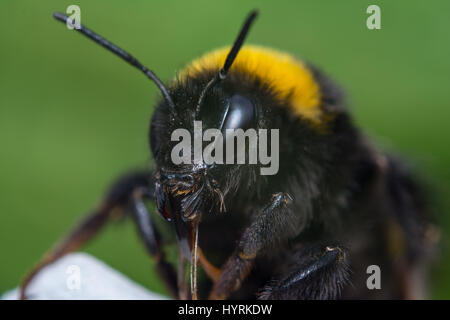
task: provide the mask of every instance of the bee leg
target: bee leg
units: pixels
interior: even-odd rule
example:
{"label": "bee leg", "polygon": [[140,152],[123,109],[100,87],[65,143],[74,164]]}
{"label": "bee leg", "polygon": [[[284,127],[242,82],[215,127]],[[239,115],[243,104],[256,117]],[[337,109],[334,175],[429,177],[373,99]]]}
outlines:
{"label": "bee leg", "polygon": [[349,271],[345,252],[342,248],[334,246],[319,246],[311,250],[309,249],[294,257],[294,266],[295,270],[286,277],[278,281],[272,281],[267,285],[263,289],[259,295],[259,299],[270,300],[276,299],[287,300],[293,299],[318,300],[334,299],[339,298],[341,290],[348,281]]}
{"label": "bee leg", "polygon": [[274,246],[277,242],[290,237],[301,230],[298,225],[291,209],[292,197],[286,193],[275,193],[268,205],[262,209],[262,211],[245,231],[240,241],[237,249],[226,262],[221,271],[220,278],[215,283],[209,297],[211,299],[226,299],[231,293],[239,288],[242,282],[248,275],[253,267],[256,256],[262,253],[267,249]]}
{"label": "bee leg", "polygon": [[151,217],[143,200],[145,198],[153,199],[153,196],[147,187],[137,189],[133,192],[132,201],[132,216],[138,230],[139,235],[145,246],[147,251],[154,260],[156,264],[156,270],[164,282],[167,289],[173,297],[178,297],[178,283],[177,274],[173,266],[166,261],[164,252],[161,249],[160,236],[157,230],[154,226]]}
{"label": "bee leg", "polygon": [[[98,207],[85,218],[60,242],[53,248],[45,254],[41,260],[26,276],[22,282],[20,289],[20,299],[26,299],[26,291],[27,287],[34,277],[45,267],[51,264],[65,255],[78,249],[96,235],[106,223],[115,217],[124,215],[124,209],[129,207],[130,200],[136,196],[135,190],[142,190],[142,188],[147,188],[151,185],[149,179],[151,175],[149,172],[139,172],[127,175],[121,178],[115,183],[111,187],[105,198]],[[140,229],[146,230],[142,217],[138,219],[136,215],[133,216]],[[146,243],[147,248],[152,247],[150,239]],[[147,196],[153,194],[147,191]],[[158,265],[163,265],[162,260]],[[155,252],[148,249],[150,253]],[[163,257],[160,255],[160,261]]]}

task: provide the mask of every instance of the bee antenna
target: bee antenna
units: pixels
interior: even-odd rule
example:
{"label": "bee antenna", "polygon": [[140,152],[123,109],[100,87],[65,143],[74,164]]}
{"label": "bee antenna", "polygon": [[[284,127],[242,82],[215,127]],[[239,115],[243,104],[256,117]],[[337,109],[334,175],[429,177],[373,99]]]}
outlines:
{"label": "bee antenna", "polygon": [[[175,106],[169,93],[167,89],[159,78],[150,70],[146,67],[141,64],[137,59],[130,54],[84,26],[80,24],[80,28],[75,28],[75,30],[81,33],[121,58],[133,66],[137,68],[143,72],[148,78],[154,82],[159,89],[162,94],[164,99],[171,109],[175,112]],[[53,17],[57,20],[66,23],[68,20],[71,21],[73,20],[68,17],[60,12],[54,12]]]}
{"label": "bee antenna", "polygon": [[215,77],[210,81],[208,83],[202,91],[198,102],[196,110],[196,115],[200,110],[201,105],[208,90],[215,86],[218,83],[226,78],[227,74],[239,52],[249,31],[251,26],[258,15],[258,11],[253,9],[248,15],[233,45],[226,58],[225,62],[223,66],[220,70],[216,77]]}

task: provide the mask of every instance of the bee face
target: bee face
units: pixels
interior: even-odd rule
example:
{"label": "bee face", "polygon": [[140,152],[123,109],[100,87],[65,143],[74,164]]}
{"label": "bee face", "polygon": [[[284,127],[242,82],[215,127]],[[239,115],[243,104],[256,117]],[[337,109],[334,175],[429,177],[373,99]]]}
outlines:
{"label": "bee face", "polygon": [[191,256],[194,225],[199,223],[204,213],[208,214],[212,211],[224,211],[224,197],[216,179],[211,176],[209,168],[204,166],[192,166],[169,170],[165,167],[161,167],[156,170],[155,179],[155,197],[157,210],[162,217],[172,223],[178,240],[179,246],[185,257],[189,260]]}
{"label": "bee face", "polygon": [[[226,142],[226,129],[239,129],[246,130],[250,128],[257,130],[264,122],[259,113],[261,106],[260,100],[240,85],[240,80],[231,78],[222,85],[215,88],[206,96],[201,108],[197,111],[199,93],[215,72],[211,72],[210,77],[190,78],[176,84],[170,90],[177,110],[173,113],[165,102],[161,101],[157,107],[151,123],[150,134],[150,144],[157,166],[155,178],[155,192],[158,211],[166,219],[171,221],[175,228],[181,248],[187,257],[190,250],[189,246],[192,230],[192,223],[204,219],[208,219],[209,215],[226,211],[227,203],[236,193],[240,192],[244,183],[246,190],[251,180],[244,177],[254,176],[249,173],[257,170],[257,166],[230,164],[208,164],[203,161],[187,164],[174,164],[171,157],[173,149],[177,142],[171,139],[172,133],[178,129],[185,129],[193,138],[195,129],[194,123],[201,121],[203,133],[210,129],[216,129],[224,133],[224,146]],[[204,147],[210,142],[203,142]],[[189,155],[194,158],[193,152]]]}
{"label": "bee face", "polygon": [[[194,153],[195,125],[201,124],[202,134],[210,129],[219,130],[226,137],[226,130],[240,129],[245,130],[252,128],[257,130],[260,126],[258,114],[259,103],[252,95],[245,91],[233,88],[233,82],[228,86],[223,86],[216,88],[209,93],[199,111],[196,110],[198,105],[199,94],[209,78],[200,79],[194,78],[178,83],[170,90],[177,110],[173,113],[163,100],[157,107],[150,126],[150,146],[158,168],[161,172],[161,177],[169,177],[160,182],[171,184],[167,189],[176,189],[179,195],[186,195],[192,193],[186,191],[185,176],[189,174],[191,184],[196,185],[205,185],[214,192],[217,187],[228,191],[231,187],[227,184],[231,174],[239,170],[241,166],[234,164],[207,164],[202,160],[194,162]],[[179,140],[173,141],[172,134],[179,129],[185,130],[192,139],[191,148],[188,158],[193,159],[192,163],[175,164],[172,158],[172,153]],[[202,139],[202,151],[210,142]],[[225,146],[223,158],[227,158]],[[196,188],[191,188],[193,193]],[[226,144],[225,138],[222,144]]]}

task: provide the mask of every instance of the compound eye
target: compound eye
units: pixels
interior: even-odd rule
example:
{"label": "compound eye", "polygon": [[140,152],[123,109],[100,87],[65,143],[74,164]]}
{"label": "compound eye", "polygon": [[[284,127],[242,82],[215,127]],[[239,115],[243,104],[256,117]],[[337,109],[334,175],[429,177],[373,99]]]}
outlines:
{"label": "compound eye", "polygon": [[245,130],[252,127],[256,124],[256,117],[257,119],[256,109],[255,105],[248,99],[240,95],[235,95],[230,98],[222,121],[221,130],[230,129],[241,129]]}

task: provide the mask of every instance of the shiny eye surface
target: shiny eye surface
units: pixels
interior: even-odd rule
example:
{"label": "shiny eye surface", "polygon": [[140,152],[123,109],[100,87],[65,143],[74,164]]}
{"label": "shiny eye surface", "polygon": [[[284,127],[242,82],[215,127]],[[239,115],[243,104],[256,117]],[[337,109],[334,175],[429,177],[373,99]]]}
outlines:
{"label": "shiny eye surface", "polygon": [[257,114],[255,105],[248,99],[240,95],[234,95],[230,99],[223,117],[221,127],[222,130],[229,129],[237,129],[239,128],[245,130],[254,126],[256,123]]}

